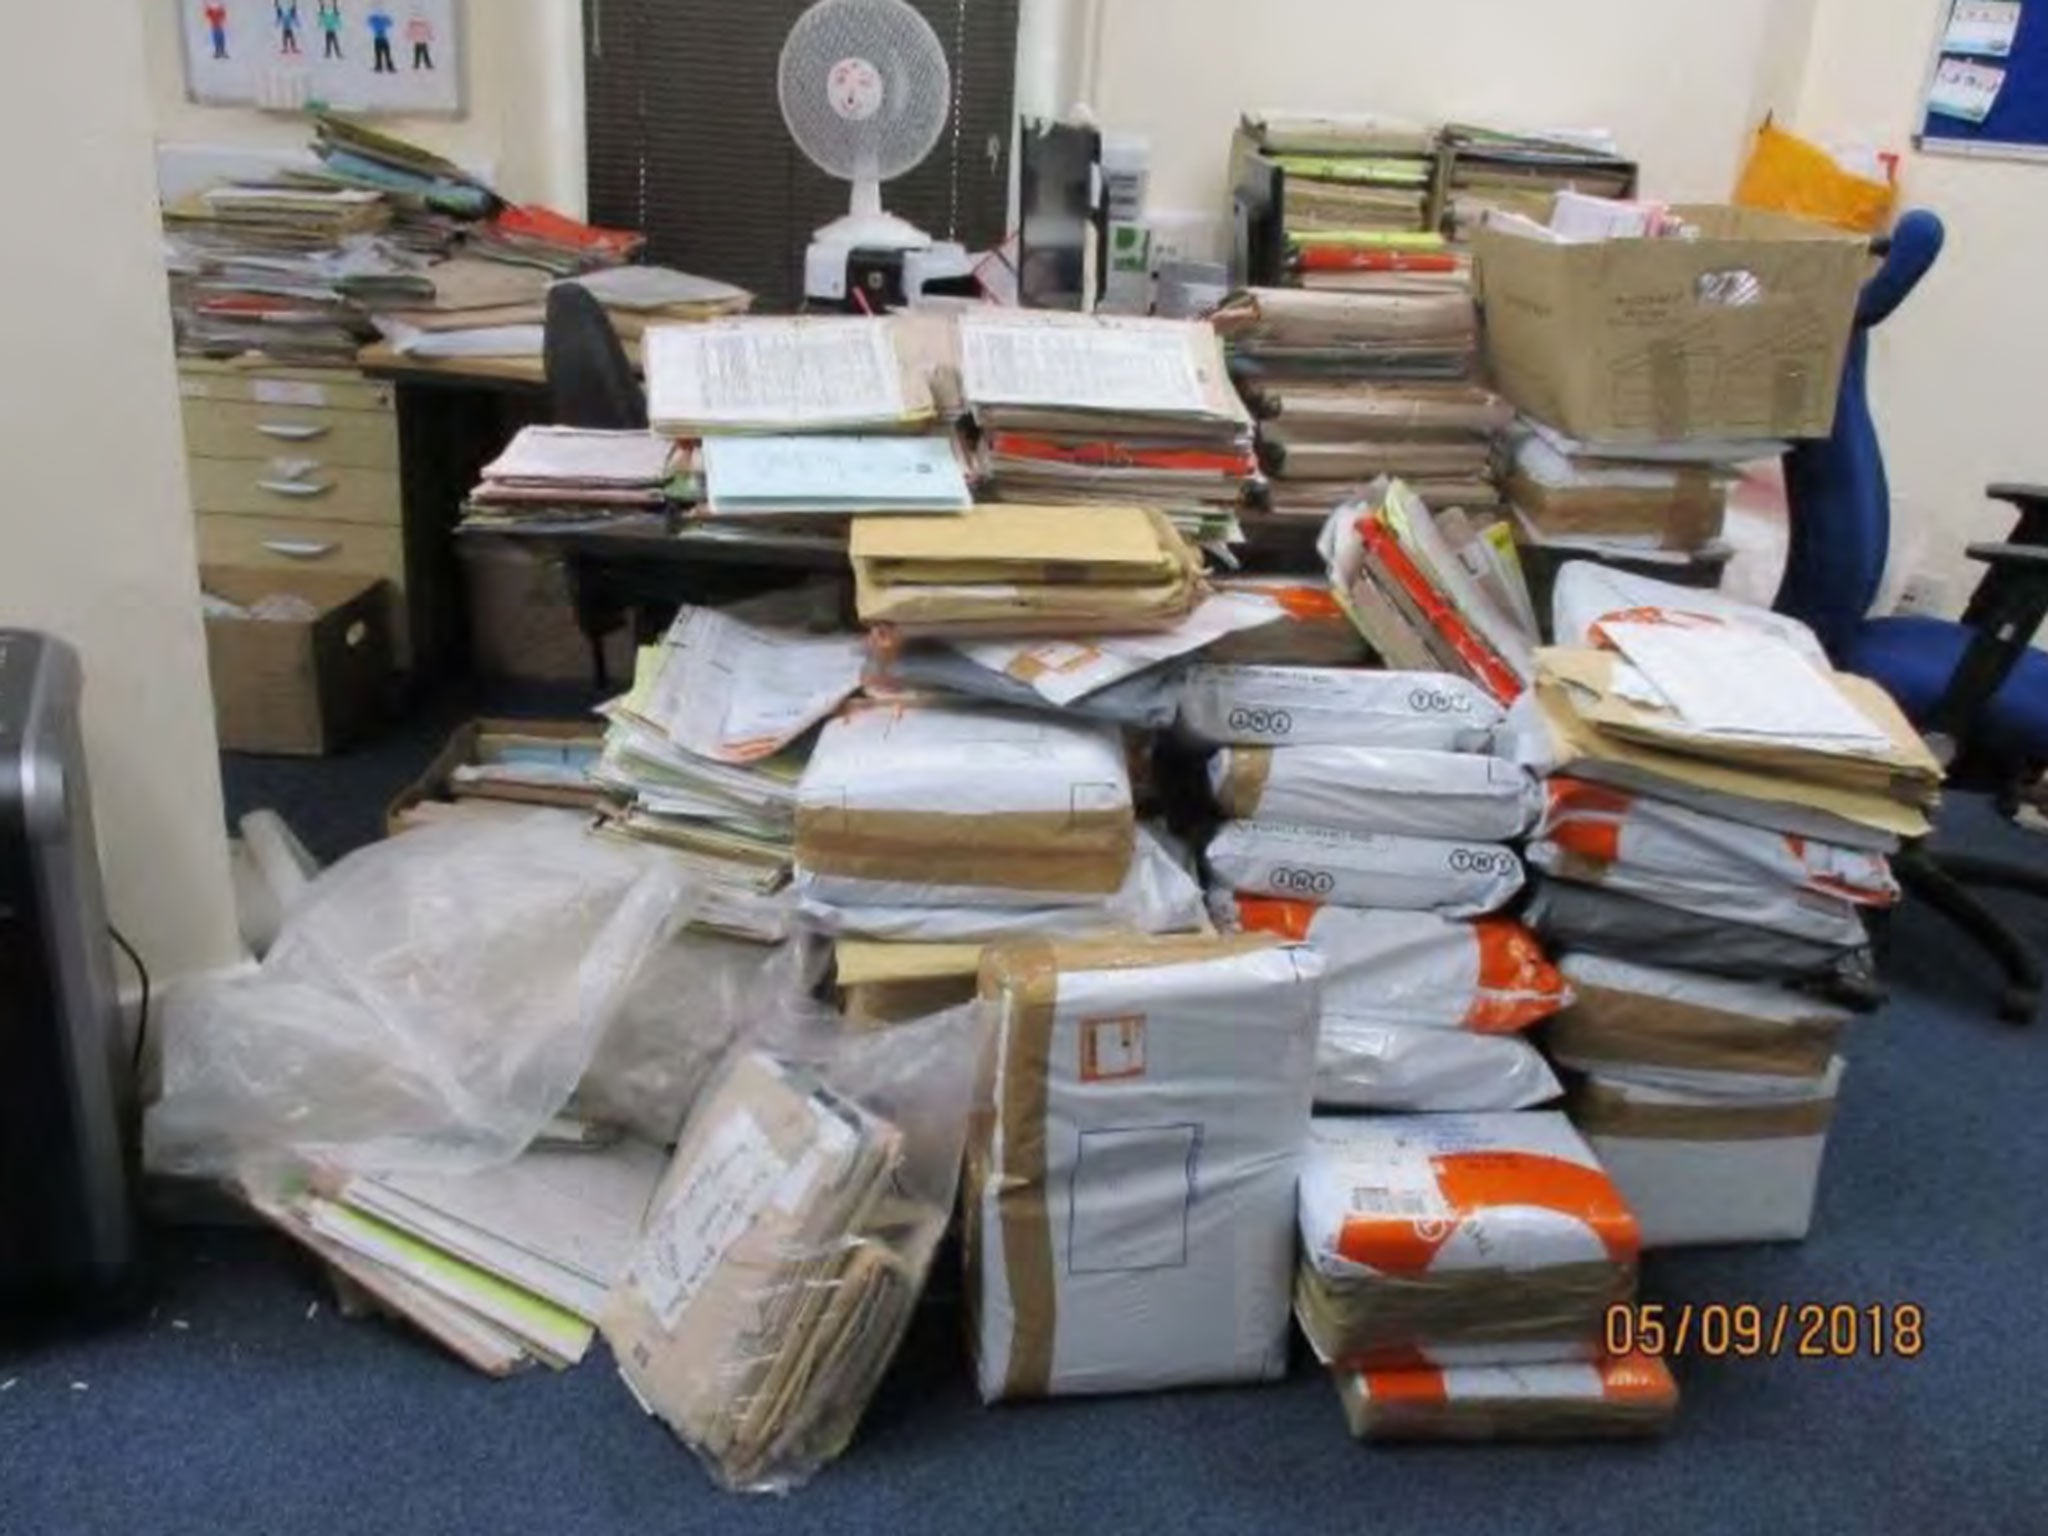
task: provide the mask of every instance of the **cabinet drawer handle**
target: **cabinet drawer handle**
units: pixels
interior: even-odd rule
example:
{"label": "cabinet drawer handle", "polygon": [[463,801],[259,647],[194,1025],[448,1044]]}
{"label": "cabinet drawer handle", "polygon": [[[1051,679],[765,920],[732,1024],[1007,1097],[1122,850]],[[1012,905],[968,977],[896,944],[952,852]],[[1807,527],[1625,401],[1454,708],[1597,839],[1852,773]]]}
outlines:
{"label": "cabinet drawer handle", "polygon": [[258,423],[256,429],[261,434],[274,439],[294,442],[311,441],[326,436],[332,428],[328,425],[314,424]]}
{"label": "cabinet drawer handle", "polygon": [[301,499],[312,499],[327,494],[335,488],[334,482],[307,482],[272,480],[262,480],[258,482],[259,488],[275,494]]}
{"label": "cabinet drawer handle", "polygon": [[333,542],[278,540],[265,540],[262,546],[266,550],[279,555],[298,560],[316,560],[323,559],[339,550],[340,544]]}

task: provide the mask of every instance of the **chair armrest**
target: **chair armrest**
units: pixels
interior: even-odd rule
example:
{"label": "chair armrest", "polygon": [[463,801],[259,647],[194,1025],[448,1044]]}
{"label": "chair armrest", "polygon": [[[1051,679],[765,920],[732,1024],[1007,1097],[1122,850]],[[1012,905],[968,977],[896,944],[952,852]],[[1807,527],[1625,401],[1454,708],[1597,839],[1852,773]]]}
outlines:
{"label": "chair armrest", "polygon": [[1995,572],[2002,569],[2018,574],[2048,573],[2048,547],[2038,545],[1997,542],[1977,542],[1966,546],[1966,555],[1971,559],[1991,565]]}
{"label": "chair armrest", "polygon": [[2048,503],[2048,486],[2014,482],[1994,482],[1986,487],[1986,495],[1991,499],[2004,501],[2020,506],[2030,503]]}

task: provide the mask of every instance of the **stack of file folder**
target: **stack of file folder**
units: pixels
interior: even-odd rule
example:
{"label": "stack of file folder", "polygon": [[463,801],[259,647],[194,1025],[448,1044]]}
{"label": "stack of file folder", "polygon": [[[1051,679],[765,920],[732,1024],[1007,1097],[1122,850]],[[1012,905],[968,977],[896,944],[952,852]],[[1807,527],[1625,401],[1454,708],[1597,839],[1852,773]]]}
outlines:
{"label": "stack of file folder", "polygon": [[997,500],[1038,504],[1146,506],[1166,514],[1183,533],[1203,543],[1235,538],[1235,510],[1258,475],[1249,416],[1230,383],[1219,339],[1207,322],[1023,312],[963,315],[959,328],[961,393],[980,435],[977,465],[985,490]]}
{"label": "stack of file folder", "polygon": [[797,785],[817,726],[857,690],[865,663],[865,646],[858,635],[807,632],[799,623],[800,607],[812,600],[802,592],[776,595],[726,610],[682,608],[663,643],[642,651],[631,691],[601,710],[608,722],[605,749],[594,775],[612,797],[604,816],[607,830],[676,850],[715,893],[701,919],[703,926],[766,943],[781,939],[788,929],[787,903],[777,898],[791,878]]}
{"label": "stack of file folder", "polygon": [[319,170],[297,174],[334,185],[370,188],[386,194],[421,240],[439,239],[444,247],[449,220],[472,221],[488,218],[503,202],[489,187],[449,160],[398,137],[373,130],[355,120],[327,114],[316,119],[313,151],[321,163]]}
{"label": "stack of file folder", "polygon": [[324,1261],[351,1294],[417,1328],[487,1375],[504,1376],[537,1362],[561,1369],[576,1364],[588,1349],[608,1295],[630,1264],[647,1209],[667,1164],[660,1148],[629,1140],[603,1146],[566,1146],[542,1141],[509,1164],[470,1174],[382,1174],[329,1171],[250,1195],[260,1213]]}
{"label": "stack of file folder", "polygon": [[224,184],[168,205],[163,212],[171,303],[179,349],[189,355],[226,356],[257,352],[283,363],[312,365],[347,364],[374,331],[358,298],[366,284],[414,282],[419,264],[389,239],[391,211],[382,193],[357,188],[322,189],[267,182]]}
{"label": "stack of file folder", "polygon": [[646,432],[538,426],[523,428],[501,456],[486,466],[464,509],[463,528],[520,528],[532,530],[582,526],[665,514],[675,449],[668,440]]}
{"label": "stack of file folder", "polygon": [[1254,288],[1232,296],[1214,318],[1229,344],[1231,367],[1258,421],[1259,452],[1269,482],[1248,525],[1255,543],[1304,544],[1334,507],[1357,498],[1379,477],[1400,477],[1433,506],[1488,510],[1500,501],[1494,478],[1494,440],[1514,419],[1510,406],[1472,381],[1477,341],[1477,310],[1463,274],[1391,273],[1345,292]]}
{"label": "stack of file folder", "polygon": [[1238,132],[1235,154],[1257,153],[1280,171],[1286,241],[1297,254],[1316,249],[1437,250],[1437,147],[1434,132],[1420,125],[1367,116],[1317,115],[1270,111],[1245,115]]}
{"label": "stack of file folder", "polygon": [[926,431],[938,419],[928,365],[914,327],[894,318],[818,316],[778,317],[739,316],[693,325],[655,325],[645,331],[644,349],[650,418],[656,431],[679,440],[734,434],[849,434]]}
{"label": "stack of file folder", "polygon": [[1555,193],[1570,190],[1595,197],[1626,198],[1634,194],[1638,169],[1606,135],[1541,135],[1509,133],[1454,123],[1443,130],[1441,153],[1445,224],[1453,241],[1466,242],[1491,211],[1515,213],[1541,222],[1548,218]]}
{"label": "stack of file folder", "polygon": [[844,534],[852,517],[863,514],[954,514],[973,505],[959,446],[953,435],[871,435],[722,436],[705,439],[698,456],[703,491],[697,514],[699,521],[724,522],[741,527]]}

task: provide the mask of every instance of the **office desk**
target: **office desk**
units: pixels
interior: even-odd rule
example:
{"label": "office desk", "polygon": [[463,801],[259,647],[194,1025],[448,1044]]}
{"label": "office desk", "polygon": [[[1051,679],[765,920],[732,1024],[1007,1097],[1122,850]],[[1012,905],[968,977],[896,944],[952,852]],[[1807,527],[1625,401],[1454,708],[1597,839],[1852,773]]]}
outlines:
{"label": "office desk", "polygon": [[627,619],[629,611],[640,619],[635,642],[651,639],[681,604],[731,601],[825,576],[843,577],[850,591],[851,574],[844,544],[795,547],[737,543],[698,535],[604,528],[556,532],[474,527],[459,534],[462,539],[512,541],[529,550],[543,550],[562,559],[568,572],[579,626],[589,644],[595,683],[600,687],[612,686],[603,653],[603,638]]}
{"label": "office desk", "polygon": [[[425,361],[403,357],[382,344],[364,348],[357,361],[365,376],[393,385],[398,422],[401,492],[407,529],[432,530],[443,550],[444,592],[454,600],[436,605],[447,656],[466,656],[453,552],[461,505],[489,463],[523,426],[547,420],[545,373],[538,359],[476,359]],[[844,547],[794,549],[780,546],[740,545],[697,537],[599,529],[542,534],[511,529],[479,529],[458,535],[467,539],[507,539],[560,556],[568,571],[579,626],[592,647],[593,669],[601,686],[607,682],[600,641],[632,611],[669,610],[682,603],[732,600],[822,574],[848,571]]]}

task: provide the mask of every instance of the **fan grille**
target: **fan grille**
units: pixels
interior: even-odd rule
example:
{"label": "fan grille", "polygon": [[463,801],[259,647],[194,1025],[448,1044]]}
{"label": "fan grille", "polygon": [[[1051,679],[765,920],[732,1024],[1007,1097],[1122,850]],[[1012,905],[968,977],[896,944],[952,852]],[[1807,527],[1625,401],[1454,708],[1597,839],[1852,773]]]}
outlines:
{"label": "fan grille", "polygon": [[779,100],[794,142],[824,171],[844,179],[890,180],[917,165],[934,147],[945,123],[951,97],[951,76],[943,45],[925,18],[903,0],[821,0],[796,20],[782,51],[779,73]]}

